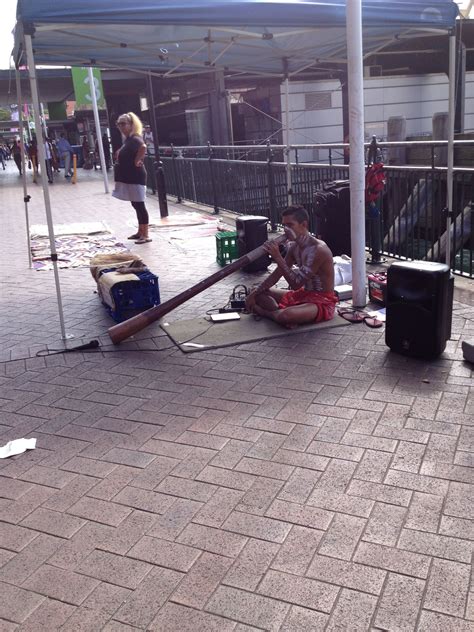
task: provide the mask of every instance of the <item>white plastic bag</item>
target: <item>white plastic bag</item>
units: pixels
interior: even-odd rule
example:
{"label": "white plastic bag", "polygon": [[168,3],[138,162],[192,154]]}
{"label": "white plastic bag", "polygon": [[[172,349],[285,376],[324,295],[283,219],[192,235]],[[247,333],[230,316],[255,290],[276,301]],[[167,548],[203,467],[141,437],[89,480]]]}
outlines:
{"label": "white plastic bag", "polygon": [[35,449],[36,445],[36,438],[31,438],[29,439],[23,438],[9,441],[8,443],[0,447],[0,459],[6,458],[20,454],[28,450]]}
{"label": "white plastic bag", "polygon": [[352,263],[351,258],[347,255],[342,255],[333,257],[335,277],[335,281],[334,282],[335,286],[349,284],[352,282]]}

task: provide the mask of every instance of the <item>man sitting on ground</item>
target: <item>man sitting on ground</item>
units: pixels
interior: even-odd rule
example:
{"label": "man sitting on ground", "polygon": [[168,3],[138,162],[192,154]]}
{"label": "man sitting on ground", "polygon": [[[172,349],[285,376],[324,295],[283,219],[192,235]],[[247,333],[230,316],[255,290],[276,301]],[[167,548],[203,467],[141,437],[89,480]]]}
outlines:
{"label": "man sitting on ground", "polygon": [[[286,257],[282,256],[278,246],[270,241],[265,244],[265,250],[277,264],[277,268],[256,288],[250,293],[246,301],[246,306],[248,310],[262,316],[267,317],[287,327],[292,328],[300,324],[325,321],[333,318],[338,300],[334,292],[334,269],[332,253],[326,244],[309,233],[308,226],[309,218],[306,210],[299,206],[290,206],[282,214],[282,223],[287,232],[294,235],[294,241],[289,242]],[[272,287],[283,276],[288,283],[290,290],[283,290]]]}

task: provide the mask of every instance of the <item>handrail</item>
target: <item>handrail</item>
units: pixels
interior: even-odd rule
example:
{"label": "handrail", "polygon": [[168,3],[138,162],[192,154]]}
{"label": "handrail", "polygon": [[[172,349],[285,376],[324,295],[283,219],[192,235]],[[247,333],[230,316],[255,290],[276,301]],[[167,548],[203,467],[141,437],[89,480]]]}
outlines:
{"label": "handrail", "polygon": [[[281,211],[289,204],[287,152],[272,151],[272,146],[266,145],[266,152],[224,151],[208,146],[199,146],[199,152],[188,151],[179,156],[175,150],[162,158],[169,183],[168,191],[179,200],[191,200],[213,207],[216,214],[221,208],[244,215],[263,214],[268,217],[272,227],[278,224]],[[386,183],[386,196],[381,197],[378,214],[367,217],[371,230],[367,245],[371,250],[373,263],[381,253],[397,258],[438,260],[445,257],[445,193],[448,170],[446,166],[436,166],[435,160],[437,152],[432,146],[446,145],[446,141],[412,141],[412,145],[431,147],[420,153],[428,164],[385,165]],[[453,226],[451,267],[455,272],[474,279],[474,252],[471,242],[474,203],[474,165],[454,167],[453,179],[456,216]],[[304,204],[310,214],[310,226],[316,231],[319,225],[313,196],[315,192],[329,182],[348,179],[350,166],[331,160],[331,150],[328,157],[323,153],[317,162],[291,162],[294,203]],[[456,143],[461,146],[474,145],[474,140]],[[399,145],[404,143],[387,143],[383,146]],[[426,160],[427,154],[431,154],[431,161]]]}
{"label": "handrail", "polygon": [[163,150],[201,150],[208,152],[210,147],[214,149],[232,150],[234,151],[256,149],[268,150],[268,146],[272,149],[279,149],[283,150],[288,147],[285,145],[217,145],[193,146],[188,145],[184,146],[178,146],[175,145],[171,146],[160,146],[160,152],[163,152]]}
{"label": "handrail", "polygon": [[[203,150],[208,151],[210,147],[214,149],[231,150],[235,151],[244,150],[267,150],[269,147],[274,150],[301,149],[341,149],[350,148],[350,143],[316,143],[314,144],[301,144],[281,145],[233,145],[175,146],[162,146],[159,150]],[[416,140],[414,141],[377,141],[377,148],[406,147],[444,147],[448,145],[448,140]],[[465,146],[474,145],[474,139],[460,139],[454,141],[454,146]],[[372,143],[366,142],[364,146],[369,147]]]}
{"label": "handrail", "polygon": [[[424,141],[418,140],[413,141],[377,141],[377,148],[389,147],[413,147],[424,146],[429,147],[448,146],[448,140],[428,140]],[[326,149],[337,148],[350,148],[350,144],[346,143],[329,143],[323,144],[290,145],[290,149],[301,149],[322,148]],[[454,141],[454,146],[461,146],[474,145],[474,139],[460,139]],[[372,143],[366,142],[363,146],[369,147]]]}
{"label": "handrail", "polygon": [[[447,167],[439,166],[405,164],[407,165],[384,165],[385,171],[406,171],[408,170],[421,172],[428,171],[447,172]],[[349,169],[349,165],[345,164],[332,164],[326,163],[306,162],[297,164],[292,162],[292,166],[302,169],[308,169],[316,167],[321,168]],[[243,161],[223,158],[213,158],[213,163],[232,163],[241,164]],[[454,167],[454,172],[465,173],[474,173],[474,168],[466,167]],[[261,166],[266,164],[264,160],[259,161],[253,160],[246,160],[244,164],[253,165],[259,165]],[[187,157],[186,160],[193,161],[207,161],[208,157],[205,156],[201,157]],[[272,164],[279,167],[286,167],[287,163],[279,161],[273,161]],[[170,159],[170,156],[163,156],[162,159]]]}
{"label": "handrail", "polygon": [[[418,171],[431,171],[446,172],[448,167],[439,166],[421,165],[405,164],[407,165],[384,165],[384,171],[405,171],[409,170]],[[297,166],[295,162],[291,164],[301,169],[318,167],[321,168],[333,168],[342,169],[344,168],[349,169],[349,165],[347,164],[313,163],[306,162],[304,163],[299,163]],[[474,173],[474,168],[466,167],[454,167],[454,171],[459,172]],[[276,162],[273,164],[285,165],[286,163],[274,161]],[[233,162],[239,162],[238,160]],[[260,161],[259,164],[263,164]]]}

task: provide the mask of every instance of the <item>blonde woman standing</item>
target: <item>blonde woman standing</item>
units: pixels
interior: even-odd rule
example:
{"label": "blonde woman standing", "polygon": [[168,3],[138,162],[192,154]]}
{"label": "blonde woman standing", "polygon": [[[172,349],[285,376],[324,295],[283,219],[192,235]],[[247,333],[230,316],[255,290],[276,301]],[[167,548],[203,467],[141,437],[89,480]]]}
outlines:
{"label": "blonde woman standing", "polygon": [[142,123],[133,112],[120,115],[117,121],[117,126],[122,134],[123,144],[117,153],[114,168],[115,188],[112,195],[118,199],[126,201],[130,201],[137,214],[138,224],[138,232],[128,238],[135,240],[135,244],[143,244],[153,241],[148,235],[149,217],[145,204],[146,188],[146,171],[144,165],[144,159],[146,152],[146,146],[142,137]]}

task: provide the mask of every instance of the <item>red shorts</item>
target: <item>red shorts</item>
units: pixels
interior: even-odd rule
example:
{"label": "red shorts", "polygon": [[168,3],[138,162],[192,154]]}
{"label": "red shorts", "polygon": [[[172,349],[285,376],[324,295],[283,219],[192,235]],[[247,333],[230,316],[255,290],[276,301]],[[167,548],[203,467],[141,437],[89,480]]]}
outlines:
{"label": "red shorts", "polygon": [[335,316],[335,307],[338,302],[338,298],[334,292],[323,292],[307,291],[302,288],[288,291],[281,299],[279,305],[280,310],[293,306],[310,303],[318,306],[318,313],[315,322],[320,322],[330,320]]}

